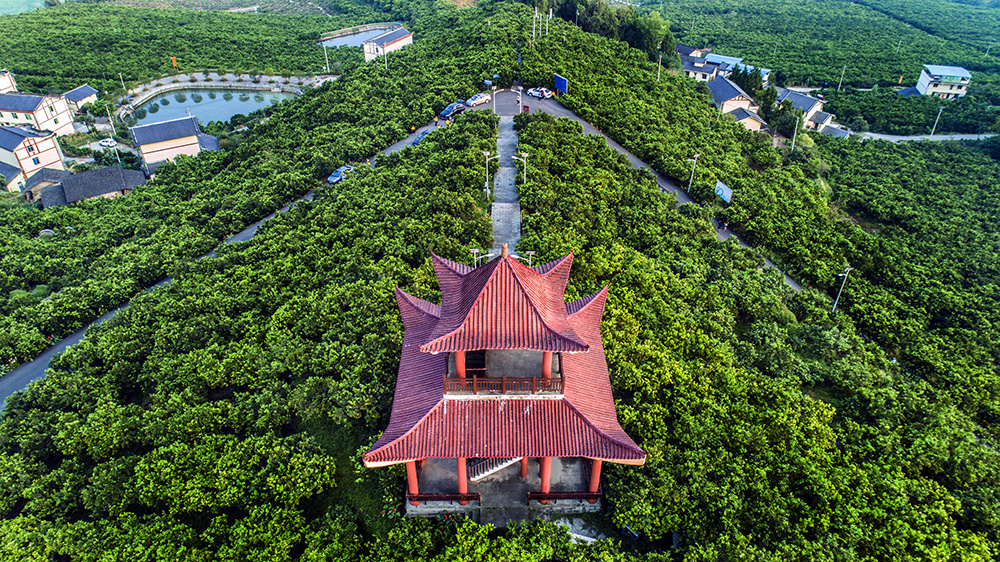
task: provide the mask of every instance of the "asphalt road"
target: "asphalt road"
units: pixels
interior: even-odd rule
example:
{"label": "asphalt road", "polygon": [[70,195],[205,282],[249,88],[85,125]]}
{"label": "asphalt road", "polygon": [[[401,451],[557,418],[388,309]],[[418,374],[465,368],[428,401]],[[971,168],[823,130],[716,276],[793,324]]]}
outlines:
{"label": "asphalt road", "polygon": [[[662,191],[674,194],[679,204],[690,203],[694,200],[682,189],[670,180],[656,172],[635,156],[594,127],[571,112],[554,99],[541,100],[522,94],[521,106],[518,105],[518,95],[516,91],[504,90],[497,93],[492,102],[478,106],[476,110],[490,109],[504,116],[512,116],[525,107],[532,113],[543,111],[555,116],[568,118],[581,123],[586,134],[601,135],[611,147],[626,157],[633,167],[648,170],[654,175]],[[99,325],[113,316],[120,310],[126,308],[127,304],[106,314],[86,327],[70,335],[31,361],[21,365],[0,379],[0,404],[5,404],[7,399],[16,392],[23,390],[32,382],[43,378],[52,358],[83,338],[88,327]],[[224,244],[248,241],[254,236],[261,225],[295,205],[297,200],[224,240]],[[443,122],[433,122],[416,130],[409,136],[383,150],[379,154],[388,154],[408,147],[420,132],[446,126]],[[734,237],[741,246],[750,247],[732,232],[724,231],[716,227],[717,238],[721,241]],[[798,292],[802,288],[785,273],[785,282]],[[149,289],[165,286],[172,281],[167,277]],[[310,192],[300,199],[312,200],[314,194]],[[214,249],[201,258],[214,256]],[[765,259],[767,267],[775,267],[773,263]]]}

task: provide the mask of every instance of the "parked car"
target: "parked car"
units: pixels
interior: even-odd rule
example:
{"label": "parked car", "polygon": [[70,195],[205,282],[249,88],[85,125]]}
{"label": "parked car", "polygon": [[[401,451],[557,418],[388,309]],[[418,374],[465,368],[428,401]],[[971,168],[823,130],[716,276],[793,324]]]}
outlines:
{"label": "parked car", "polygon": [[411,142],[411,146],[415,146],[420,144],[423,139],[432,131],[430,130],[426,130],[422,132]]}
{"label": "parked car", "polygon": [[489,103],[492,99],[490,94],[480,93],[473,96],[467,100],[466,105],[472,107],[482,104]]}
{"label": "parked car", "polygon": [[439,118],[443,120],[447,120],[458,114],[462,112],[466,109],[465,100],[457,100],[457,101],[449,105],[439,114]]}
{"label": "parked car", "polygon": [[552,91],[545,88],[532,88],[527,91],[527,95],[541,99],[547,99],[552,98],[554,94]]}
{"label": "parked car", "polygon": [[340,167],[333,172],[328,178],[328,184],[332,185],[337,183],[341,181],[346,175],[354,170],[353,166],[346,165]]}
{"label": "parked car", "polygon": [[111,138],[102,139],[99,143],[101,145],[99,146],[111,148],[116,147],[118,143],[115,139]]}

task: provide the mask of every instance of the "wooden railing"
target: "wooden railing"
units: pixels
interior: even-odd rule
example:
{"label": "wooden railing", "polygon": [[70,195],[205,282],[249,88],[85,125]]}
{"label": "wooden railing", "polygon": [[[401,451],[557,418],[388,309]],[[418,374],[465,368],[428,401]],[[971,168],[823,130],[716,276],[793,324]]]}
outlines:
{"label": "wooden railing", "polygon": [[527,501],[530,506],[530,501],[557,500],[599,500],[602,496],[602,491],[596,492],[552,492],[548,493],[536,492],[527,492]]}
{"label": "wooden railing", "polygon": [[451,378],[443,376],[444,390],[445,394],[471,394],[475,395],[484,394],[492,395],[503,394],[561,394],[563,390],[563,378],[542,378],[538,377],[526,378],[509,378],[505,376],[498,378],[489,378],[474,376],[468,376],[464,378]]}
{"label": "wooden railing", "polygon": [[450,494],[412,494],[406,493],[406,499],[412,502],[445,501],[450,501],[454,502],[463,501],[481,503],[481,493],[474,493],[460,494],[456,493]]}

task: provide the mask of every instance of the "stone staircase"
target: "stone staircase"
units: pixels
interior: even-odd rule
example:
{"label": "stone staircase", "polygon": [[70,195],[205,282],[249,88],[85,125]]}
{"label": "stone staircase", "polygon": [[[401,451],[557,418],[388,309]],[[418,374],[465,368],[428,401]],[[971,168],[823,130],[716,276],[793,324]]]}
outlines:
{"label": "stone staircase", "polygon": [[490,458],[476,461],[469,464],[468,469],[469,480],[475,482],[480,480],[520,461],[520,458]]}

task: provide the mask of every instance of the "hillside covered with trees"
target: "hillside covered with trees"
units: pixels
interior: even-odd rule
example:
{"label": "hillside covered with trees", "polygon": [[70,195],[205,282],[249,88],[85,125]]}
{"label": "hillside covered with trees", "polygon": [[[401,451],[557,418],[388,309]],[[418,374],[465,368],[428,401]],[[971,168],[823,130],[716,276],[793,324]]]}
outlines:
{"label": "hillside covered with trees", "polygon": [[[92,560],[671,560],[993,560],[1000,554],[1000,459],[996,447],[997,390],[993,202],[997,163],[980,154],[950,146],[893,148],[803,137],[803,147],[786,156],[716,111],[693,82],[657,71],[649,53],[554,19],[550,36],[529,44],[532,10],[518,3],[488,3],[453,11],[412,4],[421,41],[391,56],[389,69],[361,65],[311,95],[281,104],[236,147],[164,168],[163,176],[128,197],[61,210],[0,209],[4,239],[16,240],[2,270],[23,324],[9,328],[6,342],[39,328],[37,312],[51,308],[51,318],[100,312],[87,295],[133,297],[129,307],[53,363],[51,374],[8,402],[0,428],[0,558]],[[517,117],[520,150],[530,153],[529,182],[519,187],[524,220],[520,250],[535,250],[542,261],[574,252],[568,298],[610,287],[602,329],[620,420],[650,456],[642,468],[610,466],[605,470],[607,511],[597,519],[611,532],[624,525],[642,533],[637,543],[571,544],[565,532],[538,522],[501,533],[466,522],[402,519],[402,471],[361,468],[359,457],[387,422],[403,333],[392,289],[437,301],[430,252],[468,264],[470,248],[490,245],[491,225],[482,191],[482,152],[496,146],[494,115],[473,111],[414,147],[385,158],[267,223],[251,242],[222,247],[214,258],[193,259],[229,231],[318,186],[339,163],[364,158],[430,120],[445,102],[473,93],[487,75],[550,87],[554,71],[570,79],[570,92],[559,100],[664,174],[687,180],[693,155],[700,154],[692,193],[710,203],[716,178],[736,189],[732,206],[675,205],[654,180],[571,122],[538,115]],[[718,242],[708,220],[714,211],[813,286],[794,293],[776,270],[763,267],[764,250]],[[37,298],[40,262],[64,268],[65,300]],[[847,264],[857,268],[834,316],[826,294]],[[47,242],[34,238],[46,224],[77,233]],[[139,289],[165,272],[175,276],[170,286],[141,294]],[[943,189],[951,169],[964,175],[954,191]],[[841,206],[856,214],[857,226],[836,211]],[[680,532],[679,553],[671,552],[673,532]]]}

